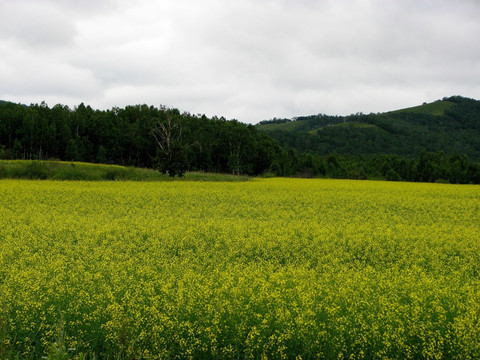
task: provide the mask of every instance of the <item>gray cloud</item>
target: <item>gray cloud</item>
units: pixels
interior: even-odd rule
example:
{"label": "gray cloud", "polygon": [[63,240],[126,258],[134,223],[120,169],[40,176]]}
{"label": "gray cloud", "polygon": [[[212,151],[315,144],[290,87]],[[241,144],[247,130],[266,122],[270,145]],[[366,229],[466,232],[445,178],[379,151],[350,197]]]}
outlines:
{"label": "gray cloud", "polygon": [[273,117],[289,117],[314,113],[347,114],[358,111],[377,112],[409,106],[455,94],[480,98],[479,67],[480,46],[476,38],[480,30],[480,6],[477,1],[417,0],[396,1],[366,0],[347,1],[279,0],[253,1],[213,0],[189,1],[185,0],[91,1],[22,1],[4,0],[0,6],[0,98],[16,101],[33,98],[25,102],[46,100],[52,103],[65,101],[71,106],[83,102],[102,108],[139,103],[172,105],[186,111],[236,118],[247,123]]}
{"label": "gray cloud", "polygon": [[36,1],[2,1],[0,8],[0,37],[9,38],[22,43],[26,46],[34,48],[45,46],[64,46],[70,43],[75,35],[75,27],[70,21],[69,17],[65,16],[63,12],[52,4],[46,2]]}

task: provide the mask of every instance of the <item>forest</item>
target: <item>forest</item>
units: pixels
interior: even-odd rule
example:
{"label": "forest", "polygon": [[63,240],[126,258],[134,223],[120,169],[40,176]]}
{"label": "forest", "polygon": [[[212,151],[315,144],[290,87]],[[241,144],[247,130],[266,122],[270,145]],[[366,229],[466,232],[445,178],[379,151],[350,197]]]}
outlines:
{"label": "forest", "polygon": [[[387,116],[358,114],[345,118],[322,115],[292,120],[284,119],[261,122],[258,126],[247,125],[235,120],[182,113],[178,109],[161,106],[136,105],[98,111],[83,103],[72,109],[60,103],[50,108],[45,102],[28,106],[4,101],[0,101],[0,159],[48,160],[78,161],[157,169],[172,176],[182,176],[187,170],[248,175],[318,177],[356,179],[383,179],[395,181],[408,181],[464,183],[480,183],[480,147],[477,134],[480,129],[478,101],[461,98],[450,98],[443,116],[410,112],[391,113]],[[288,131],[277,129],[266,131],[261,127],[277,125],[304,126],[302,130]],[[442,128],[443,142],[438,142],[435,137],[438,127]],[[441,118],[440,125],[430,125],[431,118]],[[425,138],[433,146],[424,146],[419,137]],[[363,132],[373,127],[375,132]],[[336,128],[331,135],[325,135]]]}
{"label": "forest", "polygon": [[327,155],[333,152],[346,155],[396,154],[400,156],[410,158],[417,157],[422,151],[433,152],[443,151],[449,154],[463,154],[475,161],[480,162],[480,101],[457,96],[453,96],[435,102],[414,107],[385,113],[373,114],[365,114],[359,113],[346,116],[331,116],[322,114],[299,117],[292,119],[274,119],[260,122],[256,128],[267,133],[278,141],[283,147],[291,147],[300,152],[309,152],[320,155]]}

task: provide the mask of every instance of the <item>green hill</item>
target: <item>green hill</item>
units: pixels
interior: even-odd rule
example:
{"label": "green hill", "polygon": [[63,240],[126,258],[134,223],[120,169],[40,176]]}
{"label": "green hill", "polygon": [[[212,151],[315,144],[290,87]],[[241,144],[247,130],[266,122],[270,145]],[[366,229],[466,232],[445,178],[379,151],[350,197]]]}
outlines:
{"label": "green hill", "polygon": [[323,114],[299,117],[292,119],[276,119],[268,121],[263,121],[256,125],[257,129],[266,133],[278,141],[281,146],[295,149],[300,152],[309,152],[313,154],[324,155],[332,153],[349,155],[394,154],[409,157],[415,157],[423,150],[430,152],[444,151],[449,154],[456,153],[466,155],[476,161],[480,161],[480,101],[459,96],[455,96],[423,105],[377,114],[358,114],[346,116],[331,116]]}
{"label": "green hill", "polygon": [[[261,122],[256,126],[243,124],[235,120],[182,113],[177,109],[144,105],[129,106],[107,110],[95,110],[83,104],[72,109],[59,103],[50,109],[44,102],[28,106],[6,102],[0,102],[0,158],[6,161],[29,160],[34,161],[0,163],[0,177],[23,178],[110,180],[163,180],[159,173],[132,171],[132,167],[156,169],[173,177],[198,172],[198,180],[205,180],[205,173],[224,173],[243,175],[326,177],[360,179],[380,179],[414,181],[448,181],[454,183],[480,183],[480,101],[459,97],[451,97],[429,104],[378,114],[358,114],[347,116],[311,115],[292,119],[276,119]],[[85,167],[79,162],[119,165],[124,168],[103,167]],[[38,162],[49,159],[66,161],[64,163]]]}
{"label": "green hill", "polygon": [[432,103],[425,103],[419,106],[411,107],[394,111],[389,112],[389,114],[408,113],[425,114],[430,115],[441,116],[445,115],[445,112],[455,106],[455,102],[450,101],[446,100],[439,100]]}

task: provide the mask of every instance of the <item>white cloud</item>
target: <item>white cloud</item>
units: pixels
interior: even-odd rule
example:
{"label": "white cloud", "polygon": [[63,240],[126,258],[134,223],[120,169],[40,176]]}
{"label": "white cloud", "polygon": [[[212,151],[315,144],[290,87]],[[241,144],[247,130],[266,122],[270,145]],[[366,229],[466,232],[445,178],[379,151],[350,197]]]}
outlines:
{"label": "white cloud", "polygon": [[480,30],[480,5],[477,1],[417,0],[390,2],[379,0],[346,0],[328,1],[268,0],[264,1],[200,0],[195,2],[183,0],[115,0],[103,1],[5,0],[0,3],[0,96],[8,100],[39,98],[67,101],[70,106],[83,102],[102,108],[139,103],[164,104],[194,113],[223,116],[254,123],[263,119],[320,113],[341,114],[384,111],[428,101],[455,94],[479,98],[480,46],[476,38]]}
{"label": "white cloud", "polygon": [[96,95],[102,91],[99,83],[92,75],[89,69],[76,67],[45,54],[38,54],[32,58],[30,51],[20,48],[19,50],[15,45],[8,42],[4,43],[0,42],[0,51],[5,55],[0,62],[0,76],[1,80],[0,95],[6,98],[21,96],[28,99],[29,96],[38,97],[38,95],[53,96],[76,98],[80,98],[86,94]]}
{"label": "white cloud", "polygon": [[10,38],[34,49],[41,47],[63,46],[69,44],[72,40],[75,34],[75,28],[70,18],[54,5],[47,2],[37,1],[2,1],[0,8],[0,37]]}

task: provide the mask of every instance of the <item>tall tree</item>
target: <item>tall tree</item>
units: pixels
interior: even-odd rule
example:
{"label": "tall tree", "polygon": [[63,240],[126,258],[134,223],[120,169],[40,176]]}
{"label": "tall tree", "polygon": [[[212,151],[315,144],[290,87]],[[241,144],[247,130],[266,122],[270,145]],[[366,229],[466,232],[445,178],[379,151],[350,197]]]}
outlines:
{"label": "tall tree", "polygon": [[158,118],[154,126],[151,131],[151,134],[154,138],[158,147],[156,161],[158,169],[163,173],[167,173],[172,177],[178,175],[179,177],[183,176],[187,169],[186,152],[185,146],[182,142],[182,127],[181,118],[178,113],[178,111],[164,111],[165,119]]}

